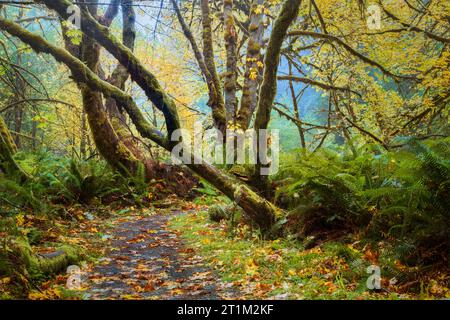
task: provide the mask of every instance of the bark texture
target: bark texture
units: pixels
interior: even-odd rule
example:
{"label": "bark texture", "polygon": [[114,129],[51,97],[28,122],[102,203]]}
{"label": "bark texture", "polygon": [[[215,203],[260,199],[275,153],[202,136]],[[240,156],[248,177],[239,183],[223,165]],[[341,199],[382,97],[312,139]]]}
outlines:
{"label": "bark texture", "polygon": [[[281,48],[286,36],[290,25],[294,22],[298,15],[301,0],[286,0],[283,5],[279,15],[275,21],[269,41],[264,62],[264,71],[263,80],[260,91],[257,111],[254,126],[257,133],[262,129],[267,129],[271,118],[271,114],[277,91],[277,75],[281,53]],[[267,176],[261,176],[261,169],[265,159],[261,159],[259,153],[255,173],[253,176],[253,184],[261,190],[267,195],[272,193],[268,184]],[[258,139],[262,138],[257,135]]]}
{"label": "bark texture", "polygon": [[261,82],[263,69],[262,55],[261,51],[263,46],[264,27],[263,22],[263,13],[256,10],[258,6],[263,4],[265,0],[254,0],[252,5],[251,12],[249,30],[249,38],[247,47],[245,77],[240,107],[237,117],[237,125],[245,131],[249,128],[252,116],[256,109],[258,102],[258,91]]}
{"label": "bark texture", "polygon": [[26,181],[29,177],[16,162],[12,156],[17,152],[17,148],[11,135],[2,117],[0,117],[0,169],[7,175],[11,177],[18,177],[20,181]]}
{"label": "bark texture", "polygon": [[209,0],[201,0],[202,23],[203,31],[202,29],[203,43],[203,53],[206,67],[211,76],[211,80],[215,90],[214,95],[210,96],[210,100],[208,103],[212,109],[213,118],[215,125],[221,132],[225,133],[227,125],[226,120],[227,118],[222,88],[216,67],[214,53],[214,49],[212,33],[212,24],[210,14]]}
{"label": "bark texture", "polygon": [[[109,28],[102,25],[90,14],[88,10],[82,7],[81,10],[81,18],[82,22],[81,27],[82,31],[88,36],[94,39],[114,56],[121,64],[127,68],[132,80],[136,82],[144,91],[151,102],[163,113],[168,131],[170,136],[173,131],[180,128],[180,124],[176,105],[172,99],[165,93],[157,79],[150,71],[146,69],[127,47],[110,34]],[[66,9],[73,4],[67,0],[41,0],[47,7],[58,12],[59,15],[65,19],[69,17]]]}
{"label": "bark texture", "polygon": [[280,13],[275,22],[273,28],[268,45],[264,63],[265,67],[262,84],[259,97],[258,109],[256,114],[255,125],[255,129],[267,129],[270,120],[270,116],[277,91],[277,75],[281,52],[281,47],[286,37],[288,29],[298,15],[301,0],[286,0],[284,3]]}
{"label": "bark texture", "polygon": [[236,120],[237,102],[236,91],[237,93],[237,35],[233,13],[233,0],[224,0],[223,3],[224,29],[224,36],[226,52],[226,70],[224,87],[225,101],[225,107],[227,115],[227,124],[234,124]]}
{"label": "bark texture", "polygon": [[[113,127],[120,139],[136,158],[143,162],[147,162],[148,161],[142,151],[140,150],[138,142],[132,134],[126,124],[126,118],[124,113],[124,107],[113,98],[111,97],[106,97],[105,106],[110,118]],[[136,18],[132,0],[120,0],[122,8],[122,16],[123,24],[122,41],[124,45],[132,51],[134,50],[136,36],[135,23]],[[119,63],[107,81],[111,84],[124,91],[126,82],[129,78],[129,74],[127,69]],[[104,22],[103,25],[110,25]]]}
{"label": "bark texture", "polygon": [[208,106],[211,108],[213,120],[216,127],[223,132],[226,125],[226,112],[222,97],[218,95],[221,94],[220,86],[217,90],[218,80],[214,78],[206,64],[203,54],[200,50],[198,45],[190,29],[182,15],[177,3],[177,0],[171,0],[174,9],[183,32],[185,36],[188,40],[191,46],[201,72],[207,84],[209,96]]}
{"label": "bark texture", "polygon": [[[95,143],[98,149],[101,154],[113,168],[125,175],[134,175],[137,171],[140,165],[140,161],[132,154],[116,133],[108,117],[103,101],[101,93],[93,90],[86,85],[81,85],[82,98],[84,109],[87,115],[89,125],[92,131]],[[100,45],[84,34],[81,45],[81,59],[92,72],[96,74],[98,73],[100,54]],[[96,7],[90,5],[91,12],[96,14]]]}

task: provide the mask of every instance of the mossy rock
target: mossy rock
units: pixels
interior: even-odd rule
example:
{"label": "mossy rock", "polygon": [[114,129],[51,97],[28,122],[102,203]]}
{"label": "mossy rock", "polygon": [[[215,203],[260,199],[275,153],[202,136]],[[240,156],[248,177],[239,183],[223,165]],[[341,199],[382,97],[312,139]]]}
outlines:
{"label": "mossy rock", "polygon": [[56,248],[54,252],[42,254],[38,254],[34,253],[29,243],[27,237],[22,237],[7,238],[4,246],[0,248],[0,278],[11,278],[10,283],[7,284],[8,290],[7,294],[13,297],[26,297],[28,292],[32,289],[31,283],[38,283],[47,279],[51,276],[65,271],[68,266],[76,264],[83,260],[85,255],[81,249],[77,247],[66,245],[62,245]]}
{"label": "mossy rock", "polygon": [[55,274],[62,271],[63,269],[72,264],[75,264],[80,261],[83,255],[81,249],[71,246],[65,245],[59,246],[55,252],[44,254],[34,254],[28,241],[24,238],[16,238],[11,244],[10,250],[16,257],[20,257],[21,262],[22,262],[27,270],[32,270],[35,272],[45,275]]}
{"label": "mossy rock", "polygon": [[229,215],[227,211],[227,207],[223,205],[213,205],[215,206],[211,206],[208,210],[209,219],[214,222],[219,222],[223,220],[227,220],[229,217]]}

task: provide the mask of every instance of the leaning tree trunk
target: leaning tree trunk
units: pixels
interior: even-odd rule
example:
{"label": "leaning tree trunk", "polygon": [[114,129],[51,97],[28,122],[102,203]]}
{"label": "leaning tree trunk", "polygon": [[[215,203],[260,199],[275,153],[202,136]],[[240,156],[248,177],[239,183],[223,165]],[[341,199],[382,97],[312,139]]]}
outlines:
{"label": "leaning tree trunk", "polygon": [[[121,140],[115,131],[108,117],[103,101],[101,92],[94,90],[83,84],[79,84],[82,96],[83,108],[88,120],[89,126],[91,129],[95,144],[100,153],[112,168],[127,176],[135,174],[140,166],[140,162],[131,152]],[[75,56],[80,58],[93,73],[98,73],[100,54],[100,46],[89,37],[84,35],[80,45],[74,45],[66,36],[65,39],[66,48]],[[105,15],[102,19],[103,25],[110,25],[117,13],[116,6],[120,1],[115,0],[108,9]],[[91,13],[96,14],[97,10],[97,5],[92,5],[88,7]],[[67,29],[63,25],[63,34],[66,35]]]}
{"label": "leaning tree trunk", "polygon": [[[136,140],[130,132],[130,130],[126,125],[126,118],[123,112],[123,107],[114,98],[106,97],[105,106],[110,118],[111,123],[119,138],[133,154],[138,159],[143,162],[147,161],[144,154],[140,149]],[[122,34],[123,40],[123,44],[132,51],[134,50],[136,36],[135,23],[136,18],[133,5],[133,1],[127,0],[121,0],[122,10],[123,30]],[[128,71],[123,65],[119,63],[107,81],[113,85],[123,90],[125,89],[125,84],[129,77]]]}
{"label": "leaning tree trunk", "polygon": [[7,176],[14,177],[18,177],[20,181],[24,181],[29,178],[28,174],[17,164],[13,157],[14,153],[17,152],[17,148],[4,121],[2,117],[0,117],[0,168]]}
{"label": "leaning tree trunk", "polygon": [[270,121],[272,108],[277,92],[277,77],[278,67],[280,62],[281,48],[287,33],[288,29],[298,15],[301,0],[286,0],[279,15],[275,21],[265,56],[263,82],[261,87],[257,112],[255,122],[255,129],[267,129]]}
{"label": "leaning tree trunk", "polygon": [[[95,143],[100,153],[113,168],[125,175],[134,175],[137,171],[141,163],[124,144],[116,133],[111,123],[104,107],[101,93],[90,89],[89,86],[81,85],[82,98],[83,102],[83,107],[86,113]],[[92,40],[84,36],[81,46],[82,50],[82,59],[93,72],[96,72],[100,54],[100,47]]]}

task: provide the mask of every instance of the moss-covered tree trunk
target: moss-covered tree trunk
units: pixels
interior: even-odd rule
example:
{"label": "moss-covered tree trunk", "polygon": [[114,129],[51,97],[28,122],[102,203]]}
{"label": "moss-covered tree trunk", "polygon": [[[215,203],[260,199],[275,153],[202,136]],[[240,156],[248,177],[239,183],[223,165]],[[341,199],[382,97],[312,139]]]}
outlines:
{"label": "moss-covered tree trunk", "polygon": [[29,177],[17,163],[12,156],[17,152],[17,148],[11,135],[2,117],[0,117],[0,169],[7,175],[11,177],[16,177],[23,181],[27,180]]}
{"label": "moss-covered tree trunk", "polygon": [[[140,162],[121,140],[115,131],[106,111],[101,93],[78,81],[77,81],[81,90],[83,106],[95,144],[99,152],[112,167],[125,175],[134,174],[138,169]],[[81,59],[92,72],[98,73],[100,54],[100,46],[92,39],[84,35],[80,45],[73,44],[68,37],[65,37],[66,48],[75,56]],[[114,7],[118,5],[119,1],[113,1],[102,20],[103,24],[110,25],[117,12]],[[90,12],[95,15],[97,12],[97,6],[92,4],[89,8]],[[67,34],[67,29],[63,26],[63,34]]]}
{"label": "moss-covered tree trunk", "polygon": [[264,70],[263,81],[260,92],[257,112],[255,122],[255,129],[267,129],[270,121],[272,108],[277,92],[277,74],[280,61],[281,49],[283,43],[286,37],[288,29],[298,15],[301,0],[286,0],[283,5],[282,9],[273,26],[266,53],[264,62],[265,68]]}
{"label": "moss-covered tree trunk", "polygon": [[233,13],[233,0],[224,0],[223,3],[224,29],[224,36],[226,52],[226,69],[224,89],[225,99],[225,106],[227,117],[227,123],[235,123],[236,119],[237,103],[237,34],[235,24],[235,19]]}
{"label": "moss-covered tree trunk", "polygon": [[[110,33],[109,28],[99,23],[89,12],[84,6],[81,6],[81,28],[84,33],[96,41],[113,55],[121,64],[127,68],[132,80],[136,82],[144,91],[149,100],[154,104],[156,108],[162,112],[164,116],[169,136],[176,130],[180,128],[180,123],[176,106],[173,100],[168,96],[155,76],[147,69],[144,66],[130,50],[113,36]],[[62,18],[67,19],[70,17],[68,9],[73,3],[67,0],[41,0],[38,2],[43,2],[48,8],[56,11]],[[145,117],[141,119],[134,118],[133,121],[145,121]],[[129,116],[132,118],[138,116],[134,111],[134,114]],[[130,104],[126,100],[123,104]]]}
{"label": "moss-covered tree trunk", "polygon": [[[51,54],[60,62],[64,63],[72,72],[75,81],[86,86],[91,90],[101,92],[107,96],[111,96],[122,104],[139,132],[145,138],[150,139],[170,152],[175,145],[151,125],[145,118],[131,97],[116,87],[102,80],[82,62],[65,50],[55,46],[38,36],[26,30],[13,22],[0,18],[0,28],[13,35],[18,37],[38,52],[45,52]],[[211,183],[218,189],[241,206],[248,217],[265,230],[269,230],[275,221],[280,209],[251,190],[248,186],[209,164],[193,164],[188,167]],[[97,132],[98,137],[103,137],[117,143],[111,145],[106,143],[104,152],[111,152],[111,154],[120,149],[118,141],[105,112],[100,108],[95,108],[87,110],[87,114],[94,111],[100,113],[93,118],[102,120],[93,124],[92,130]],[[124,60],[126,56],[131,61],[137,59],[126,49],[110,35],[99,31],[92,33],[99,43],[103,42],[115,47],[109,51]],[[146,79],[142,73],[147,74],[147,71],[142,71],[140,80],[144,90],[150,92],[160,87],[156,82],[149,82],[154,88],[147,88]],[[113,157],[112,161],[119,159],[127,160],[131,159],[120,154]],[[134,62],[133,67],[140,70],[143,66]],[[160,95],[170,99],[166,93],[161,90]],[[176,114],[169,118],[177,119]],[[102,141],[96,141],[102,147]],[[167,101],[165,103],[172,104],[173,102]],[[91,33],[88,28],[86,33]],[[103,129],[104,133],[98,134]]]}
{"label": "moss-covered tree trunk", "polygon": [[[84,107],[96,146],[100,153],[107,161],[111,166],[123,174],[127,175],[136,173],[139,166],[140,162],[129,150],[116,133],[110,121],[105,109],[101,93],[91,90],[87,85],[81,85],[82,98]],[[99,47],[95,42],[85,36],[82,43],[82,58],[88,67],[95,72],[97,67],[99,56]]]}
{"label": "moss-covered tree trunk", "polygon": [[[119,138],[137,159],[143,162],[147,161],[144,154],[140,149],[137,141],[134,136],[130,133],[130,129],[126,125],[126,118],[123,107],[113,97],[105,97],[105,106],[110,118],[111,123]],[[123,44],[132,51],[134,50],[136,36],[135,23],[136,18],[132,0],[120,0],[122,9],[122,25],[123,23],[122,40]],[[129,77],[129,74],[127,70],[123,65],[119,63],[110,76],[107,81],[111,84],[123,90],[125,89],[125,84]],[[111,19],[102,23],[106,25]]]}
{"label": "moss-covered tree trunk", "polygon": [[253,115],[256,109],[258,102],[258,92],[261,82],[263,69],[262,52],[264,29],[263,18],[264,14],[261,10],[257,11],[258,7],[264,4],[264,0],[253,0],[251,11],[249,30],[249,38],[247,46],[246,63],[241,102],[237,118],[237,125],[244,130],[248,129]]}
{"label": "moss-covered tree trunk", "polygon": [[[263,80],[260,91],[258,106],[256,114],[254,127],[257,132],[267,129],[271,118],[271,114],[277,91],[277,74],[280,61],[282,45],[287,35],[288,29],[298,16],[301,0],[286,0],[283,5],[280,13],[274,23],[267,49],[264,62],[264,69]],[[262,190],[269,191],[267,175],[266,177],[260,174],[265,159],[261,159],[261,154],[258,153],[258,159],[255,172],[253,179],[254,183]],[[257,135],[259,139],[264,138]]]}
{"label": "moss-covered tree trunk", "polygon": [[202,24],[203,48],[203,54],[206,67],[211,77],[211,81],[214,88],[214,95],[210,96],[210,100],[208,103],[212,109],[212,115],[216,128],[225,134],[227,126],[227,113],[224,100],[222,86],[217,72],[214,54],[214,47],[212,33],[212,24],[210,14],[209,0],[201,0]]}

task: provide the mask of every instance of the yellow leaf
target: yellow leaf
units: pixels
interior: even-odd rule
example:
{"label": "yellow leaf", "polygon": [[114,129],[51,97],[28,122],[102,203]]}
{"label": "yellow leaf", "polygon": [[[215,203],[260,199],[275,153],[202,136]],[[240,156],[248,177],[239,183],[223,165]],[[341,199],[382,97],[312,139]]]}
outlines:
{"label": "yellow leaf", "polygon": [[10,283],[11,279],[10,277],[4,277],[6,278],[2,278],[0,281],[0,283],[6,284]]}
{"label": "yellow leaf", "polygon": [[248,259],[246,263],[245,269],[247,274],[251,276],[258,274],[257,269],[258,271],[258,267],[253,259]]}
{"label": "yellow leaf", "polygon": [[24,222],[25,221],[24,216],[23,214],[20,214],[16,216],[16,222],[17,226],[23,226]]}
{"label": "yellow leaf", "polygon": [[249,75],[249,78],[252,80],[256,80],[258,76],[258,74],[256,70],[252,69]]}

